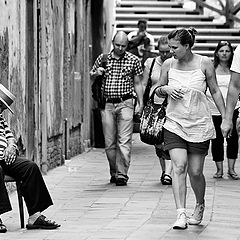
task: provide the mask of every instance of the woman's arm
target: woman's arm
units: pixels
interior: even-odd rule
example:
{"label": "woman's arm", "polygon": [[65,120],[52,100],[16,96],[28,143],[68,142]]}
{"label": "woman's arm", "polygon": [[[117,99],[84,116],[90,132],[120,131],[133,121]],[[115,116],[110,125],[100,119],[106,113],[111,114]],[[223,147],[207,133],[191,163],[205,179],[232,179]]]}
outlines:
{"label": "woman's arm", "polygon": [[207,84],[209,88],[211,94],[216,105],[218,109],[221,114],[222,118],[226,117],[225,116],[225,106],[222,94],[219,88],[217,83],[215,69],[213,64],[210,58],[204,56],[202,64],[203,68],[203,72],[205,73]]}
{"label": "woman's arm", "polygon": [[160,80],[159,85],[162,87],[160,87],[156,90],[156,94],[160,97],[166,96],[166,94],[170,96],[173,100],[177,100],[182,98],[183,97],[183,93],[180,87],[176,87],[168,86],[168,74],[170,67],[170,66],[172,59],[167,59],[163,64],[161,70]]}

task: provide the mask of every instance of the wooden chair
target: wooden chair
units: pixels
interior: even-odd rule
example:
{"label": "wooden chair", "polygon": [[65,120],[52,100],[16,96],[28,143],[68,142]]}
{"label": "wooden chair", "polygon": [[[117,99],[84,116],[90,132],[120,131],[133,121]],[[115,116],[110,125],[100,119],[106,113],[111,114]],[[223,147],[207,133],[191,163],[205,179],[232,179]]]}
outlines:
{"label": "wooden chair", "polygon": [[21,192],[20,185],[20,181],[18,181],[10,176],[9,175],[5,175],[4,178],[5,183],[10,182],[16,182],[16,186],[18,198],[19,208],[20,220],[21,228],[24,228],[24,213],[23,202],[23,198]]}

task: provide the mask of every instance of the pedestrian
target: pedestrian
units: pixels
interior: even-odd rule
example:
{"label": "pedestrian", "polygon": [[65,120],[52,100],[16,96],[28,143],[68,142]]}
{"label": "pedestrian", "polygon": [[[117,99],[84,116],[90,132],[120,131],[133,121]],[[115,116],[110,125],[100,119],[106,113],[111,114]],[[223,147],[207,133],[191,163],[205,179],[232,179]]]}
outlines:
{"label": "pedestrian", "polygon": [[[48,219],[41,213],[43,211],[53,204],[53,203],[38,166],[34,162],[18,156],[18,148],[12,132],[2,114],[5,109],[7,109],[14,113],[10,107],[15,98],[13,94],[0,83],[0,193],[0,215],[11,210],[11,205],[4,181],[4,174],[6,174],[21,182],[21,191],[25,201],[29,216],[28,220],[27,229],[55,229],[61,226],[55,222]],[[7,231],[7,227],[4,225],[2,220],[0,218],[0,233],[3,233]]]}
{"label": "pedestrian", "polygon": [[[170,156],[173,166],[173,191],[177,212],[177,219],[173,226],[173,229],[186,229],[188,224],[197,225],[201,223],[205,206],[205,178],[203,172],[205,156],[207,156],[210,140],[216,136],[208,103],[205,92],[208,85],[215,103],[224,118],[225,111],[223,98],[216,81],[215,70],[212,62],[210,58],[193,53],[192,48],[194,44],[196,32],[195,28],[180,28],[172,31],[168,34],[169,46],[174,58],[167,59],[162,66],[160,81],[160,87],[157,91],[158,95],[168,94],[168,103],[166,111],[166,121],[163,127],[165,149],[169,150]],[[187,219],[186,212],[186,194],[187,190],[186,183],[187,173],[189,175],[191,186],[195,195],[196,203],[195,209],[192,215]]]}
{"label": "pedestrian", "polygon": [[151,34],[147,32],[147,20],[145,19],[139,19],[137,24],[138,30],[135,30],[129,33],[128,36],[129,43],[128,48],[127,50],[137,56],[142,60],[142,62],[143,64],[149,55],[150,55],[151,51],[155,50],[155,45],[154,38]]}
{"label": "pedestrian", "polygon": [[[145,90],[146,87],[148,82],[149,74],[152,64],[154,64],[152,68],[151,77],[151,81],[152,85],[149,96],[150,96],[152,91],[159,85],[159,80],[161,71],[161,67],[164,61],[172,56],[171,52],[170,54],[170,49],[168,45],[168,40],[167,36],[161,36],[158,41],[158,45],[159,54],[156,58],[149,58],[145,61],[144,65],[143,82],[143,89]],[[163,144],[159,144],[161,145],[155,145],[155,151],[157,156],[158,156],[162,172],[160,179],[161,183],[164,185],[171,185],[172,183],[171,170],[172,172],[172,166],[168,152],[169,151],[164,151],[164,147]],[[164,99],[165,98],[158,98],[156,95],[155,101],[156,103],[161,104],[163,103]],[[155,62],[153,62],[154,60],[155,59]]]}
{"label": "pedestrian", "polygon": [[[240,88],[240,45],[238,45],[234,52],[234,54],[230,70],[231,70],[231,77],[228,89],[226,107],[226,113],[225,117],[222,122],[221,127],[223,135],[223,137],[227,138],[231,137],[233,128],[233,124],[232,120],[234,113],[235,108],[239,98]],[[238,117],[237,121],[237,125],[236,127],[238,131],[240,123],[240,122]]]}
{"label": "pedestrian", "polygon": [[[216,77],[218,85],[223,96],[225,102],[226,102],[228,87],[230,80],[231,75],[230,70],[231,65],[233,56],[233,47],[229,41],[219,41],[214,53],[214,65],[216,73]],[[224,149],[224,139],[221,130],[222,117],[215,104],[213,100],[209,90],[208,89],[207,95],[212,116],[216,132],[216,138],[211,140],[211,147],[213,159],[216,165],[217,171],[213,176],[215,178],[223,178],[223,171]],[[226,153],[228,161],[228,176],[235,180],[240,179],[234,169],[236,160],[238,155],[238,136],[236,128],[236,122],[238,115],[238,110],[240,105],[239,101],[238,101],[234,111],[233,118],[233,126],[232,133],[231,137],[226,139],[227,143]]]}
{"label": "pedestrian", "polygon": [[[141,80],[143,71],[139,59],[134,55],[126,51],[128,44],[127,33],[120,31],[116,33],[113,39],[113,50],[108,54],[107,65],[105,72],[105,81],[102,88],[106,100],[105,109],[101,110],[103,129],[105,141],[105,149],[108,161],[109,161],[110,173],[111,177],[110,182],[120,186],[127,185],[128,178],[128,171],[130,164],[132,142],[133,124],[133,120],[134,110],[136,115],[141,115],[143,108],[143,92]],[[100,65],[103,54],[101,54],[96,60],[90,72],[91,77],[95,77],[102,74],[103,70]],[[134,102],[133,93],[135,92],[137,96],[137,103],[134,109]]]}

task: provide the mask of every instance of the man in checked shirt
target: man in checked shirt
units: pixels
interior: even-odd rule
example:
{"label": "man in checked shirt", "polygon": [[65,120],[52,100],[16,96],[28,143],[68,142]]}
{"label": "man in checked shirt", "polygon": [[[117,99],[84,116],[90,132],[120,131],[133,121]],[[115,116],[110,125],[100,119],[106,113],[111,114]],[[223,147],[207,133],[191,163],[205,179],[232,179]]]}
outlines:
{"label": "man in checked shirt", "polygon": [[[138,57],[126,51],[128,44],[128,39],[126,33],[122,31],[118,31],[114,37],[112,42],[113,46],[113,50],[108,54],[107,61],[107,65],[106,69],[100,67],[103,54],[99,55],[90,71],[90,75],[93,79],[97,76],[105,74],[103,86],[102,87],[104,95],[106,99],[105,109],[101,110],[104,137],[105,139],[105,150],[109,164],[111,177],[110,182],[114,183],[118,186],[122,186],[127,185],[128,178],[128,171],[130,164],[132,142],[133,124],[133,114],[141,115],[143,108],[143,91],[141,82],[142,68]],[[134,109],[134,102],[133,93],[135,92],[137,96],[137,104]]]}

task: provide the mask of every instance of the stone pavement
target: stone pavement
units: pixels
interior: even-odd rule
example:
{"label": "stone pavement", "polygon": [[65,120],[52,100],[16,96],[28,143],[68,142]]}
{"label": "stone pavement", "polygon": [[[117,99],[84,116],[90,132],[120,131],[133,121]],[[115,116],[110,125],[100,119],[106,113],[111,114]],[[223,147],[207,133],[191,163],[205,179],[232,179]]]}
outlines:
{"label": "stone pavement", "polygon": [[[14,210],[1,216],[8,228],[8,232],[0,235],[1,240],[94,240],[140,240],[179,239],[230,240],[240,239],[240,181],[234,181],[227,178],[225,170],[224,178],[220,180],[213,179],[212,176],[215,171],[215,164],[211,161],[211,156],[206,157],[205,172],[207,185],[206,194],[206,209],[203,222],[198,226],[189,226],[187,230],[173,230],[171,227],[176,218],[176,211],[171,186],[163,186],[159,181],[160,173],[160,166],[153,147],[141,143],[138,134],[134,134],[132,160],[129,175],[130,179],[127,186],[118,187],[109,183],[108,164],[103,149],[93,149],[66,161],[65,165],[52,170],[44,177],[54,200],[54,205],[44,212],[48,217],[55,220],[63,226],[57,230],[32,230],[20,229],[19,217],[16,193],[11,193],[11,200]],[[187,209],[190,214],[196,203],[188,181]],[[240,173],[240,165],[237,161],[236,171]],[[25,217],[27,221],[27,212]]]}

